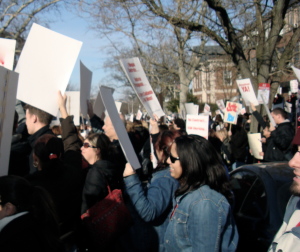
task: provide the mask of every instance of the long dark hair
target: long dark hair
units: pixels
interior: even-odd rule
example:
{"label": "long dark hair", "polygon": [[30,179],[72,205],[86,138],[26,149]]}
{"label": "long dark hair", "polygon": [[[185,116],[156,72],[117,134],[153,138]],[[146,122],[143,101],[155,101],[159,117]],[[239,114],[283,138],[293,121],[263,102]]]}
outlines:
{"label": "long dark hair", "polygon": [[158,171],[163,169],[169,166],[167,163],[167,161],[169,154],[169,149],[172,143],[174,142],[175,138],[176,138],[182,135],[180,131],[174,130],[167,130],[160,133],[158,138],[155,144],[155,150],[162,151],[162,157],[159,161],[158,159],[158,165],[155,171]]}
{"label": "long dark hair", "polygon": [[59,228],[54,204],[49,194],[46,190],[41,187],[31,185],[27,180],[21,177],[10,175],[0,177],[0,190],[1,204],[2,206],[8,203],[13,204],[16,208],[16,214],[20,212],[28,211],[31,216],[40,229],[40,236],[42,239],[42,243],[45,249],[44,251],[60,251],[62,247],[61,243],[59,240]]}
{"label": "long dark hair", "polygon": [[188,135],[186,136],[181,136],[175,139],[177,153],[179,158],[182,169],[182,174],[180,178],[180,186],[175,194],[177,196],[196,189],[203,185],[208,185],[212,189],[224,195],[227,199],[231,201],[232,195],[228,178],[226,174],[225,167],[223,166],[221,157],[210,142],[201,136],[193,135]]}

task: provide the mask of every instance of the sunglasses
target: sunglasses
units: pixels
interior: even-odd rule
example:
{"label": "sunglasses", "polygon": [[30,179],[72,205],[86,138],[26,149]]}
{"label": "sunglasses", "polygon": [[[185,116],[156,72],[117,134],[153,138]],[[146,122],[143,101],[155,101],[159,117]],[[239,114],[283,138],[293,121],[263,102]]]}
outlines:
{"label": "sunglasses", "polygon": [[86,142],[84,142],[82,146],[85,148],[98,148],[96,147],[95,147]]}
{"label": "sunglasses", "polygon": [[169,153],[169,157],[172,163],[174,163],[178,160],[180,160],[179,157],[174,157],[170,154],[172,153]]}

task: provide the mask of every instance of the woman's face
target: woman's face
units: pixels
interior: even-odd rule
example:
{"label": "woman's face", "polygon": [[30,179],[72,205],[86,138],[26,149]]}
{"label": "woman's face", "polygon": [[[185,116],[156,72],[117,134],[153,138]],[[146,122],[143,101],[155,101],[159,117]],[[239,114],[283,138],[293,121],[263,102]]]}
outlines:
{"label": "woman's face", "polygon": [[269,138],[271,135],[271,130],[270,132],[269,127],[265,127],[263,130],[263,135],[267,138]]}
{"label": "woman's face", "polygon": [[169,163],[170,169],[170,174],[173,178],[178,179],[181,177],[182,173],[182,169],[180,161],[178,157],[178,155],[176,149],[176,145],[177,144],[173,143],[170,150],[170,155],[167,160],[168,165]]}
{"label": "woman's face", "polygon": [[81,153],[85,160],[91,165],[95,163],[98,159],[97,151],[99,151],[100,150],[92,146],[90,142],[88,140],[84,140],[83,146],[81,148]]}

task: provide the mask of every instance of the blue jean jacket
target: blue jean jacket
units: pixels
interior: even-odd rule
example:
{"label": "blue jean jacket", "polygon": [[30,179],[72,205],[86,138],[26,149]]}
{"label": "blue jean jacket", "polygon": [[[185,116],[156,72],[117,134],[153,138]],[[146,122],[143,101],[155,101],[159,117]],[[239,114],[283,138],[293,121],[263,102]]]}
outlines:
{"label": "blue jean jacket", "polygon": [[[179,185],[178,181],[170,176],[169,168],[154,173],[146,188],[143,188],[142,184],[137,175],[134,175],[124,178],[126,192],[129,196],[132,204],[136,212],[143,221],[148,223],[155,232],[156,240],[159,244],[155,245],[156,249],[159,245],[159,251],[163,251],[163,244],[165,231],[169,221],[168,217],[172,208],[172,200]],[[140,248],[148,242],[144,239],[150,239],[150,235],[144,234],[142,242],[135,238],[134,244],[138,244],[140,242],[144,244],[138,247],[142,251],[146,251]],[[140,227],[135,227],[135,233],[137,233],[141,236],[145,229],[141,224]],[[149,243],[153,243],[153,238],[152,241]]]}
{"label": "blue jean jacket", "polygon": [[181,251],[221,252],[228,252],[235,251],[238,243],[238,234],[231,211],[230,205],[225,197],[208,186],[204,185],[197,189],[177,197],[174,201],[174,208],[170,217],[170,221],[165,234],[165,247],[166,251]]}

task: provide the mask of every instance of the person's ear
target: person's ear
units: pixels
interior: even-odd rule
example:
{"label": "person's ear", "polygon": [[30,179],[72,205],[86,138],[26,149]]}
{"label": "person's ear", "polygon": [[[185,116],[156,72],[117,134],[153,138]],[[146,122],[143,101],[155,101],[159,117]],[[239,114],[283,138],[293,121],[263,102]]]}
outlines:
{"label": "person's ear", "polygon": [[6,217],[9,216],[10,216],[16,213],[16,207],[11,203],[10,202],[6,203],[3,207],[3,210]]}
{"label": "person's ear", "polygon": [[35,124],[38,120],[38,119],[37,115],[34,115],[33,113],[32,118],[32,119]]}

